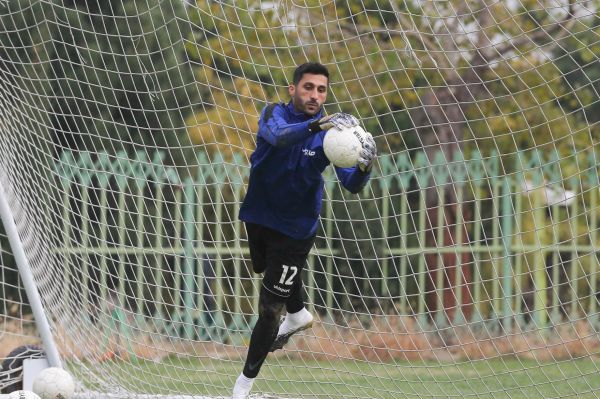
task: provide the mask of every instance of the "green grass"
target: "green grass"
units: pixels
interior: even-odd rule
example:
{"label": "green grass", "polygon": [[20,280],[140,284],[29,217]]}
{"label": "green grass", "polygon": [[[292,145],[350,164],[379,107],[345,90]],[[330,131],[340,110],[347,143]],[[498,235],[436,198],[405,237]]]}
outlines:
{"label": "green grass", "polygon": [[[600,363],[589,360],[564,361],[544,364],[511,358],[458,363],[406,362],[391,364],[381,364],[341,360],[321,361],[286,360],[282,358],[275,358],[265,363],[252,391],[284,398],[379,398],[384,399],[449,397],[496,398],[600,398]],[[180,358],[170,357],[159,363],[144,361],[129,363],[104,363],[96,367],[112,375],[114,380],[133,391],[161,394],[187,394],[211,396],[228,396],[243,363],[205,358]]]}

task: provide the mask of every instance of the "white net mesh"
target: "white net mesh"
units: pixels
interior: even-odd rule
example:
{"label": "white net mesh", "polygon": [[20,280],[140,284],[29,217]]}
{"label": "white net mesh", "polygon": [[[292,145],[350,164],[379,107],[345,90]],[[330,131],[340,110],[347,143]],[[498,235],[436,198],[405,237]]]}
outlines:
{"label": "white net mesh", "polygon": [[[237,215],[245,192],[260,110],[269,102],[288,102],[287,88],[296,65],[310,60],[324,63],[331,72],[327,112],[351,112],[374,137],[380,153],[369,185],[358,196],[346,193],[328,169],[320,227],[304,276],[309,308],[318,320],[315,326],[269,357],[253,390],[261,396],[307,398],[494,397],[598,397],[598,229],[599,201],[596,147],[599,131],[599,1],[536,0],[338,1],[35,1],[0,1],[0,184],[10,207],[66,367],[81,381],[81,394],[227,396],[243,366],[250,332],[256,320],[260,276],[251,272],[246,232]],[[35,341],[5,237],[0,235],[3,349]]]}

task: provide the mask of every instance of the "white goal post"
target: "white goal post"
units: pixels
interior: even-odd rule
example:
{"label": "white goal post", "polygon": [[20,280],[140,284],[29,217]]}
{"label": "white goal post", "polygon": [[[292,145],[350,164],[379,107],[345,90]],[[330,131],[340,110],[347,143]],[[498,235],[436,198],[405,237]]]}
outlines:
{"label": "white goal post", "polygon": [[2,187],[0,185],[0,219],[2,220],[8,241],[12,250],[18,269],[20,278],[27,295],[27,299],[34,317],[36,328],[41,337],[50,366],[61,368],[62,364],[59,353],[53,338],[48,322],[32,272],[15,224],[12,218],[12,213]]}
{"label": "white goal post", "polygon": [[8,366],[11,351],[23,346],[41,345],[51,365],[64,367],[77,379],[77,397],[227,398],[244,364],[250,334],[257,319],[260,276],[252,272],[246,231],[237,214],[245,194],[261,109],[271,102],[288,102],[293,69],[305,61],[320,61],[330,72],[326,113],[350,112],[374,138],[379,152],[369,184],[355,196],[342,189],[331,166],[324,172],[324,195],[316,241],[305,268],[306,303],[316,320],[314,327],[292,338],[286,348],[269,355],[252,392],[259,398],[446,398],[451,397],[532,398],[595,397],[600,396],[599,237],[600,197],[597,144],[600,137],[599,0],[276,0],[105,0],[0,0],[0,323],[0,394],[8,393],[22,377]]}

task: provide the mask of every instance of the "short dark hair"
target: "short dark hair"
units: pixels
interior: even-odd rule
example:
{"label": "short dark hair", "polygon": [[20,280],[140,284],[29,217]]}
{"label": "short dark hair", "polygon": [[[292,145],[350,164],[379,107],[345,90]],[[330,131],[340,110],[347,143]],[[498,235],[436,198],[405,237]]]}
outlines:
{"label": "short dark hair", "polygon": [[308,73],[318,75],[324,75],[329,81],[329,72],[326,66],[322,64],[315,62],[308,62],[298,66],[295,70],[293,76],[293,84],[297,85],[302,78],[304,74]]}

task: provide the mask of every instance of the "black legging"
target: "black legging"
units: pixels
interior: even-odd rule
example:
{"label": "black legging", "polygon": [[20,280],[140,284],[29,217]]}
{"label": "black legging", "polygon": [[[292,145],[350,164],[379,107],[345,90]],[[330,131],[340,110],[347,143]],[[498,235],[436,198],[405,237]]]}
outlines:
{"label": "black legging", "polygon": [[288,312],[293,313],[300,311],[304,307],[302,283],[302,279],[298,279],[299,283],[292,289],[290,297],[288,298],[281,297],[261,288],[259,300],[259,316],[255,326],[251,335],[247,357],[243,371],[244,375],[249,378],[255,378],[258,374],[269,352],[272,345],[276,338],[279,326],[279,322],[285,306]]}

